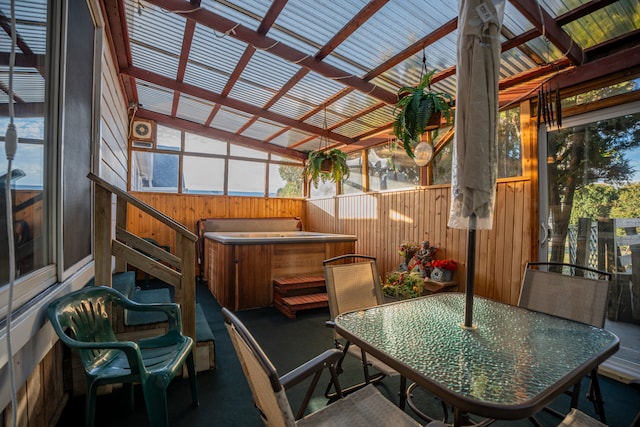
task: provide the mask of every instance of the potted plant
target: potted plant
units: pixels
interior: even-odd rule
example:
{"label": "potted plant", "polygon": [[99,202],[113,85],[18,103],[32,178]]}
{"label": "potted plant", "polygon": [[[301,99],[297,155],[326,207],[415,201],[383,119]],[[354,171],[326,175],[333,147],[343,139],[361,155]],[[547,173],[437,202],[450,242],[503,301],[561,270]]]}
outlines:
{"label": "potted plant", "polygon": [[433,270],[432,270],[430,278],[435,281],[444,282],[451,281],[453,272],[457,269],[457,263],[452,260],[433,260],[432,263]]}
{"label": "potted plant", "polygon": [[424,75],[417,87],[404,86],[399,89],[397,93],[399,99],[393,111],[394,117],[393,131],[396,138],[402,141],[407,155],[411,158],[416,158],[411,145],[418,143],[423,133],[428,130],[437,129],[440,125],[440,120],[443,115],[447,124],[452,123],[452,98],[448,93],[432,91],[430,86],[435,70]]}
{"label": "potted plant", "polygon": [[382,288],[386,300],[389,301],[396,299],[402,299],[413,298],[423,295],[424,286],[424,280],[419,274],[396,271],[389,274]]}
{"label": "potted plant", "polygon": [[330,181],[339,182],[343,179],[348,178],[350,171],[347,164],[347,154],[339,149],[335,148],[330,150],[318,150],[309,152],[307,161],[303,172],[305,179],[310,178],[316,189],[320,179],[323,182]]}

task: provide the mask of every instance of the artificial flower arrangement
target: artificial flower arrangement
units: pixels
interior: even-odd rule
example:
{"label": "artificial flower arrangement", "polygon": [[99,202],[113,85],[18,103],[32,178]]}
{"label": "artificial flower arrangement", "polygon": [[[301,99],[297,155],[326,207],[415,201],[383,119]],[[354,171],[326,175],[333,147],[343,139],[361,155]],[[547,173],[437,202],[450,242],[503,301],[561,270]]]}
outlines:
{"label": "artificial flower arrangement", "polygon": [[416,242],[412,241],[404,241],[399,247],[398,252],[400,256],[405,257],[407,264],[420,248],[420,247]]}
{"label": "artificial flower arrangement", "polygon": [[424,279],[419,274],[404,272],[391,272],[383,285],[383,294],[391,296],[401,298],[401,299],[418,297],[422,295],[423,291]]}
{"label": "artificial flower arrangement", "polygon": [[430,265],[434,268],[438,268],[451,271],[455,271],[457,268],[457,264],[455,261],[451,260],[433,260]]}

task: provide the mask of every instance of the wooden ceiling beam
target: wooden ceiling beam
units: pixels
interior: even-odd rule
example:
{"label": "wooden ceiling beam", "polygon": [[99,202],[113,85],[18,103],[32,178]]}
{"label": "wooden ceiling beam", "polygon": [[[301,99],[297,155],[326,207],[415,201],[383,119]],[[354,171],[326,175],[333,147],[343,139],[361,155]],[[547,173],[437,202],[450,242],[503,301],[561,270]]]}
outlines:
{"label": "wooden ceiling beam", "polygon": [[[43,102],[30,102],[28,103],[14,103],[14,116],[18,118],[34,117],[39,118],[44,117],[45,108]],[[5,117],[9,117],[8,103],[2,103],[0,106],[0,116]],[[23,138],[20,138],[21,143]]]}
{"label": "wooden ceiling beam", "polygon": [[136,116],[142,118],[155,121],[172,127],[215,139],[226,141],[262,151],[279,154],[290,158],[302,160],[306,159],[306,154],[298,151],[279,146],[255,139],[210,127],[187,120],[169,116],[159,113],[144,109],[139,109]]}
{"label": "wooden ceiling beam", "polygon": [[[233,99],[199,87],[182,82],[179,82],[158,74],[134,66],[119,70],[120,73],[164,87],[168,89],[177,91],[218,104],[279,123],[299,129],[303,131],[315,134],[321,134],[325,131],[321,128],[279,114],[248,103]],[[353,141],[352,139],[329,131],[327,136],[335,141],[347,144]]]}
{"label": "wooden ceiling beam", "polygon": [[640,30],[636,30],[606,41],[598,45],[592,47],[585,50],[585,54],[589,62],[607,57],[614,53],[634,47],[639,44],[640,36]]}
{"label": "wooden ceiling beam", "polygon": [[557,17],[555,21],[559,26],[563,26],[567,24],[590,14],[605,7],[617,2],[619,0],[592,0],[589,2],[576,7],[564,14]]}
{"label": "wooden ceiling beam", "polygon": [[[360,26],[376,13],[380,8],[386,4],[389,0],[372,0],[367,6],[362,9],[344,26],[316,53],[315,58],[320,61],[330,54]],[[311,70],[305,68],[301,68],[280,90],[280,91],[265,104],[264,108],[269,108],[281,98]]]}
{"label": "wooden ceiling beam", "polygon": [[256,33],[263,34],[267,34],[288,2],[288,0],[274,0],[265,15],[261,21],[259,26]]}
{"label": "wooden ceiling beam", "polygon": [[[17,67],[33,68],[35,69],[44,68],[45,55],[16,53],[14,65]],[[0,52],[0,65],[9,66],[10,57],[10,53],[6,52]]]}
{"label": "wooden ceiling beam", "polygon": [[[183,82],[185,73],[193,38],[196,24],[192,21],[186,20],[181,49],[176,77],[176,81]],[[171,115],[176,117],[180,97],[180,93],[174,91],[174,97]]]}
{"label": "wooden ceiling beam", "polygon": [[315,56],[316,60],[322,60],[332,52],[354,32],[363,24],[382,8],[389,0],[372,0],[363,8],[346,24],[321,48]]}
{"label": "wooden ceiling beam", "polygon": [[[16,31],[16,47],[19,48],[22,53],[22,55],[18,52],[15,53],[16,57],[16,66],[18,63],[18,56],[21,55],[25,59],[34,56],[38,57],[42,55],[36,55],[32,50],[26,41]],[[0,13],[0,26],[5,32],[8,36],[10,41],[12,37],[11,23],[10,19],[4,15],[5,14]],[[34,65],[27,65],[27,67],[31,67],[36,68],[41,75],[45,78],[45,66],[44,62],[37,61]]]}
{"label": "wooden ceiling beam", "polygon": [[576,67],[554,76],[549,82],[555,86],[557,85],[561,89],[583,83],[609,75],[640,66],[640,44],[636,46],[588,63],[579,67]]}
{"label": "wooden ceiling beam", "polygon": [[579,65],[584,63],[584,52],[579,46],[562,28],[546,10],[535,0],[510,0],[510,3],[534,25],[540,32],[544,36],[571,60],[574,65]]}
{"label": "wooden ceiling beam", "polygon": [[[253,56],[256,50],[253,46],[248,45],[236,65],[233,71],[229,77],[221,93],[224,96],[228,96],[239,78]],[[288,1],[289,0],[275,0],[272,4],[259,25],[257,32],[260,34],[266,34],[273,25]],[[246,124],[236,133],[241,133],[255,121],[255,117]],[[214,108],[209,118],[209,122],[212,121],[215,115],[219,109]],[[262,107],[266,109],[269,107]]]}
{"label": "wooden ceiling beam", "polygon": [[[114,56],[115,62],[119,68],[128,67],[132,62],[130,48],[130,43],[124,10],[123,0],[104,0],[101,2],[102,10],[105,20],[106,32],[109,36],[110,50]],[[122,76],[121,84],[129,102],[138,102],[137,91],[135,87],[135,80],[130,77]]]}
{"label": "wooden ceiling beam", "polygon": [[[454,31],[457,27],[458,19],[454,18],[437,29],[411,45],[399,53],[370,71],[363,77],[363,80],[370,80],[378,76],[412,56],[426,47],[434,43],[443,37]],[[397,96],[393,103],[397,102]]]}
{"label": "wooden ceiling beam", "polygon": [[229,32],[229,36],[260,49],[267,51],[273,55],[311,70],[326,77],[356,89],[389,104],[395,104],[396,100],[395,94],[368,82],[330,64],[320,61],[315,58],[287,45],[212,12],[201,8],[193,8],[190,4],[180,0],[146,0],[150,3],[179,14],[211,29],[225,33]]}
{"label": "wooden ceiling beam", "polygon": [[[363,23],[371,17],[382,7],[389,1],[387,0],[372,0],[369,4],[362,9],[346,24],[316,53],[315,58],[318,60],[322,60],[332,52],[358,28]],[[268,109],[284,96],[303,78],[308,74],[310,70],[306,68],[301,68],[295,74],[262,108]],[[298,120],[303,121],[325,108],[329,104],[334,102],[353,90],[353,88],[346,88],[339,92],[343,94],[338,97],[332,97],[322,105],[313,109]],[[308,138],[300,142],[297,146],[306,143]],[[271,139],[278,135],[280,131],[270,137]]]}

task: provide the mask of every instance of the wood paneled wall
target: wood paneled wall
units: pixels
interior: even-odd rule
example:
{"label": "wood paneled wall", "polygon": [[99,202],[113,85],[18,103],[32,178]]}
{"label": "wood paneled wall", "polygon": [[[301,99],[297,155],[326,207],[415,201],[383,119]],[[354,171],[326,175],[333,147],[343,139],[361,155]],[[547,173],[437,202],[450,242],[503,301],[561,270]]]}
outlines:
{"label": "wood paneled wall", "polygon": [[[402,260],[397,251],[402,241],[411,240],[419,242],[426,240],[440,249],[437,258],[455,259],[460,266],[454,277],[464,286],[466,274],[467,231],[448,228],[447,223],[449,214],[450,186],[446,185],[399,192],[371,193],[307,201],[305,210],[306,226],[307,230],[357,235],[356,252],[377,257],[381,276],[394,270]],[[532,195],[530,179],[501,180],[498,184],[493,230],[477,230],[476,240],[475,294],[513,304],[517,303],[525,263],[531,259],[531,232],[533,223],[530,216]]]}
{"label": "wood paneled wall", "polygon": [[[257,218],[280,217],[301,217],[306,230],[307,228],[304,216],[304,199],[287,199],[248,197],[214,196],[198,195],[184,195],[156,193],[131,192],[132,195],[182,224],[197,235],[196,226],[197,221],[202,218]],[[150,237],[164,245],[170,245],[174,237],[170,235],[171,231],[159,226],[155,220],[151,219],[146,215],[141,215],[140,211],[134,208],[128,214],[128,231],[142,237]],[[171,248],[173,252],[176,248]]]}
{"label": "wood paneled wall", "polygon": [[[467,231],[447,227],[449,213],[450,185],[444,185],[397,192],[371,193],[312,200],[252,198],[243,197],[163,194],[159,193],[132,193],[138,198],[194,231],[198,218],[215,218],[302,217],[305,230],[357,235],[356,252],[376,256],[380,271],[383,276],[395,269],[402,260],[397,251],[402,241],[411,240],[419,243],[426,240],[440,249],[436,257],[456,260],[460,266],[454,277],[464,286],[466,274]],[[532,231],[534,222],[531,218],[532,186],[530,179],[520,178],[500,181],[498,185],[493,229],[476,231],[475,293],[479,295],[513,304],[517,303],[525,263],[533,258],[531,251]],[[153,238],[161,244],[169,244],[172,240],[170,233],[132,209],[128,216],[128,227],[134,234]]]}
{"label": "wood paneled wall", "polygon": [[[31,373],[24,384],[22,384],[17,392],[18,416],[18,425],[23,426],[34,427],[55,426],[61,414],[68,399],[68,393],[66,393],[63,374],[64,346],[59,340]],[[10,403],[2,412],[2,426],[12,426],[12,407]]]}

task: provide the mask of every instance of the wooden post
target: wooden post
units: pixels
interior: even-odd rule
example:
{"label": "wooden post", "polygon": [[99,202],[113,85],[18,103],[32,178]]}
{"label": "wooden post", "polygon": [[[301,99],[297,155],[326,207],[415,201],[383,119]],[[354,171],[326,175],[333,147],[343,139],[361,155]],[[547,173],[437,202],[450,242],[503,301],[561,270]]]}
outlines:
{"label": "wooden post", "polygon": [[640,219],[630,219],[628,225],[624,228],[626,236],[634,236],[628,240],[630,240],[631,261],[631,267],[632,271],[631,276],[630,291],[630,298],[631,314],[633,319],[640,319],[640,243],[634,243],[636,242],[640,242],[640,237],[637,233],[637,226],[640,225]]}
{"label": "wooden post", "polygon": [[614,273],[616,272],[615,259],[614,224],[612,219],[603,219],[598,221],[598,269]]}
{"label": "wooden post", "polygon": [[[589,262],[589,245],[591,225],[591,220],[588,218],[579,218],[578,221],[577,235],[576,250],[576,265],[589,267],[588,260]],[[575,273],[576,276],[584,276],[584,270],[578,269]]]}
{"label": "wooden post", "polygon": [[[117,196],[116,211],[116,227],[127,231],[127,202],[121,198]],[[115,261],[115,272],[123,272],[127,271],[127,263],[125,259],[119,258],[117,257]]]}
{"label": "wooden post", "polygon": [[175,288],[175,295],[176,301],[181,305],[183,322],[183,328],[184,334],[189,336],[196,340],[196,304],[195,281],[195,241],[182,233],[176,232],[176,252],[182,260],[181,281],[179,288]]}
{"label": "wooden post", "polygon": [[112,237],[111,233],[112,211],[112,193],[99,185],[94,185],[95,191],[95,232],[94,237],[95,283],[97,285],[111,286],[112,282],[111,267],[111,245]]}

